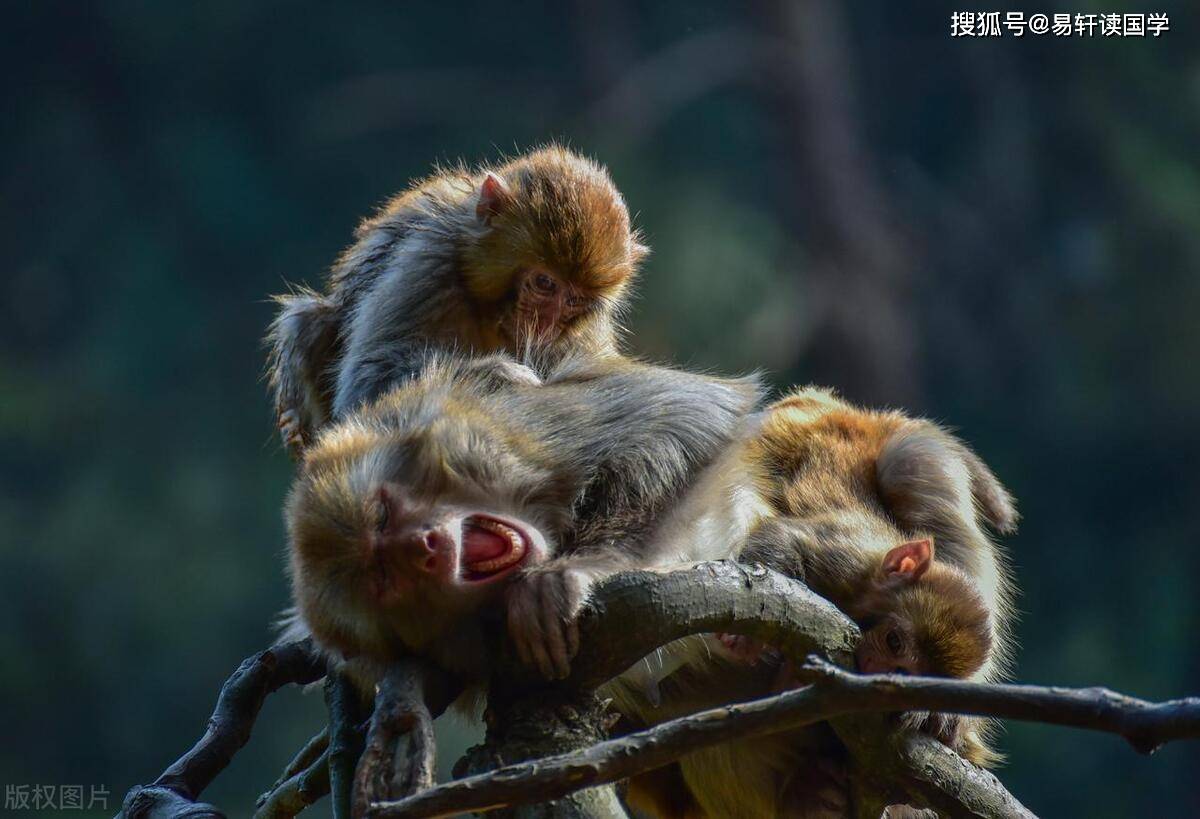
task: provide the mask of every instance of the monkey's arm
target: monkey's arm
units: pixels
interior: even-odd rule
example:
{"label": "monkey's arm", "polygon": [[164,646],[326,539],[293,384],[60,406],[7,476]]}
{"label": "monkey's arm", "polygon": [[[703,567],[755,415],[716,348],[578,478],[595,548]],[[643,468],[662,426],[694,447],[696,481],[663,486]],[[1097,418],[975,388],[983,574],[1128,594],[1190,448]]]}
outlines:
{"label": "monkey's arm", "polygon": [[624,570],[649,568],[667,562],[653,553],[648,534],[660,505],[640,496],[631,477],[640,472],[605,468],[590,484],[579,505],[576,526],[563,537],[566,553],[527,572],[509,591],[507,613],[510,634],[522,660],[536,667],[549,679],[564,679],[570,672],[570,661],[578,651],[577,618],[594,584]]}
{"label": "monkey's arm", "polygon": [[811,519],[782,516],[769,519],[758,525],[748,537],[739,559],[742,563],[758,563],[805,583],[816,592],[840,607],[844,607],[865,575],[873,568],[869,546],[877,536],[866,521],[855,520],[854,516],[846,513],[832,513]]}
{"label": "monkey's arm", "polygon": [[448,381],[474,381],[488,391],[512,385],[537,386],[543,382],[534,370],[503,352],[472,358],[423,342],[399,343],[375,349],[372,353],[347,359],[342,366],[343,373],[333,412],[339,417],[377,398],[392,387],[436,369],[436,379]]}
{"label": "monkey's arm", "polygon": [[331,397],[324,380],[336,354],[340,316],[335,304],[325,297],[311,290],[300,290],[295,293],[275,297],[279,309],[267,336],[269,350],[269,380],[274,393],[277,419],[284,445],[297,458],[306,445],[311,442],[317,429],[330,418]]}

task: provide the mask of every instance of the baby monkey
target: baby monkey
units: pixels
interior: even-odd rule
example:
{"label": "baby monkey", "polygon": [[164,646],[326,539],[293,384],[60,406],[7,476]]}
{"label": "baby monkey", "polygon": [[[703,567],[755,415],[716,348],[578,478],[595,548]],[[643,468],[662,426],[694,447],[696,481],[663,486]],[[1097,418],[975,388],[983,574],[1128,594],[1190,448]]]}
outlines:
{"label": "baby monkey", "polygon": [[483,619],[489,612],[506,623],[520,651],[551,677],[574,650],[569,626],[587,594],[587,578],[655,563],[650,529],[663,510],[728,443],[759,395],[755,381],[716,379],[616,358],[564,364],[540,386],[483,373],[470,359],[439,356],[423,364],[420,373],[324,431],[307,451],[286,506],[295,617],[290,636],[310,634],[331,656],[354,660],[346,670],[368,691],[384,665],[409,654],[424,656],[469,682],[485,682],[491,648]]}
{"label": "baby monkey", "polygon": [[874,412],[852,407],[826,391],[804,388],[771,405],[748,451],[762,495],[775,514],[751,533],[740,559],[761,562],[804,580],[863,627],[864,635],[858,656],[859,671],[942,675],[962,678],[990,674],[1008,658],[1008,621],[1011,616],[1012,585],[1001,554],[981,527],[985,522],[1004,534],[1015,528],[1016,514],[1010,497],[983,462],[958,440],[934,424],[895,412]]}
{"label": "baby monkey", "polygon": [[[545,367],[580,349],[601,356],[616,352],[616,319],[638,264],[647,252],[632,228],[626,204],[603,167],[564,148],[553,145],[515,158],[495,168],[473,171],[457,166],[417,182],[357,227],[356,240],[334,264],[324,293],[304,288],[277,298],[278,312],[268,335],[270,380],[283,442],[296,456],[326,421],[339,418],[416,371],[429,349],[454,349],[479,355],[503,351]],[[513,371],[531,378],[528,369]]]}
{"label": "baby monkey", "polygon": [[[993,679],[1008,659],[1012,588],[1005,561],[982,527],[1010,532],[1017,518],[1011,499],[988,468],[966,446],[936,425],[895,412],[872,412],[853,407],[823,390],[802,388],[769,407],[741,445],[731,450],[680,507],[679,519],[696,516],[699,531],[715,527],[703,517],[748,504],[758,509],[746,517],[744,546],[733,554],[742,562],[758,562],[801,580],[842,609],[864,632],[855,657],[858,671]],[[708,749],[684,757],[676,767],[629,783],[632,802],[658,816],[846,816],[845,785],[824,772],[837,767],[842,751],[825,725]],[[684,654],[681,669],[660,683],[661,708],[651,708],[624,692],[617,695],[623,711],[636,721],[655,722],[687,712],[768,693],[781,677],[760,643],[722,634],[714,658],[696,643],[673,647]],[[949,715],[904,715],[909,724],[928,731],[979,765],[995,758],[980,735],[983,722]],[[683,542],[696,534],[685,527],[675,535]],[[738,524],[728,520],[723,527],[736,533]]]}

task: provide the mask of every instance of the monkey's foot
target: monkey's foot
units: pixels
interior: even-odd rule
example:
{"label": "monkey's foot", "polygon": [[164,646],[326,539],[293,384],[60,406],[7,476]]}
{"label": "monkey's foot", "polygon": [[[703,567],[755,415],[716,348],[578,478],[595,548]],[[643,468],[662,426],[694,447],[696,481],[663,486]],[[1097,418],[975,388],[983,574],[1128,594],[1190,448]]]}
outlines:
{"label": "monkey's foot", "polygon": [[844,762],[824,755],[817,755],[808,762],[797,767],[797,772],[786,787],[782,796],[786,815],[810,819],[840,819],[850,815],[850,783]]}
{"label": "monkey's foot", "polygon": [[278,426],[283,444],[293,455],[298,456],[305,446],[302,423],[299,414],[294,410],[285,410],[278,415]]}
{"label": "monkey's foot", "polygon": [[508,630],[522,663],[535,667],[548,679],[564,679],[570,674],[570,662],[579,648],[578,615],[596,578],[594,572],[584,569],[561,566],[529,573],[512,586],[508,593]]}
{"label": "monkey's foot", "polygon": [[901,717],[901,722],[907,727],[933,737],[950,748],[956,748],[958,741],[962,724],[962,719],[959,715],[934,712],[906,712]]}

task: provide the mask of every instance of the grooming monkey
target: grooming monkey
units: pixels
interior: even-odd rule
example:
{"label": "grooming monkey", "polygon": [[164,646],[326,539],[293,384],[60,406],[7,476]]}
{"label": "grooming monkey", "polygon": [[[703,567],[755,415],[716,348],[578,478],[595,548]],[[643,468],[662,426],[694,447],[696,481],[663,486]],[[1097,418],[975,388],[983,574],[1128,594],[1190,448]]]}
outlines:
{"label": "grooming monkey", "polygon": [[[573,351],[599,356],[616,353],[616,316],[645,249],[631,225],[626,205],[603,167],[562,147],[550,146],[513,159],[493,169],[470,171],[462,167],[439,172],[414,184],[357,227],[356,240],[333,265],[325,292],[303,289],[276,298],[280,308],[268,334],[270,376],[283,443],[295,454],[312,441],[315,431],[329,420],[339,418],[415,372],[429,349],[458,350],[480,355],[504,351],[547,368]],[[479,365],[505,366],[505,359],[488,359]],[[522,377],[535,378],[529,370],[511,368]]]}
{"label": "grooming monkey", "polygon": [[306,453],[286,506],[296,620],[291,634],[310,634],[333,656],[354,659],[350,671],[366,689],[384,664],[406,654],[419,654],[470,681],[484,681],[489,650],[481,621],[486,604],[507,601],[508,627],[522,655],[549,676],[561,675],[573,650],[571,625],[592,580],[608,573],[659,562],[650,536],[654,521],[727,444],[760,395],[755,379],[717,379],[613,358],[561,363],[542,385],[493,377],[468,359],[441,355],[423,363],[419,373],[323,431]]}
{"label": "grooming monkey", "polygon": [[[708,532],[723,531],[743,547],[730,550],[742,561],[761,563],[798,578],[846,612],[864,631],[855,659],[859,670],[988,679],[998,677],[1009,657],[1012,586],[1005,562],[983,527],[1006,533],[1015,527],[1016,515],[1011,498],[979,458],[957,439],[935,425],[894,412],[871,412],[855,408],[822,390],[803,389],[770,406],[749,434],[722,458],[671,515],[664,536],[683,545]],[[631,803],[662,817],[845,816],[848,796],[837,774],[844,752],[827,726],[707,748],[629,783]],[[766,695],[777,681],[780,671],[772,662],[757,662],[764,648],[749,640],[723,635],[720,642],[692,640],[666,648],[679,654],[652,697],[640,692],[635,681],[620,681],[611,688],[621,710],[637,722],[653,723],[709,707]],[[906,715],[905,720],[935,735],[978,765],[995,758],[979,735],[981,721],[940,715]]]}

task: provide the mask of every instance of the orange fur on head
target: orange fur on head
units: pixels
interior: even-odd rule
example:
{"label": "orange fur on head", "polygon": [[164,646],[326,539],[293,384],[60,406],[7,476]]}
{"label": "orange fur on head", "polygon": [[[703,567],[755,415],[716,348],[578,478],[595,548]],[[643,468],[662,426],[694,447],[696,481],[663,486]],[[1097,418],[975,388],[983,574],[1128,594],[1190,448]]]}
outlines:
{"label": "orange fur on head", "polygon": [[[616,299],[635,275],[637,264],[648,252],[632,228],[626,204],[603,167],[564,148],[551,145],[518,158],[489,172],[504,187],[489,215],[487,227],[477,241],[465,249],[464,268],[468,286],[473,295],[484,300],[498,300],[510,291],[514,275],[525,268],[544,267],[597,298]],[[474,181],[474,191],[481,191],[489,174],[481,174]]]}

